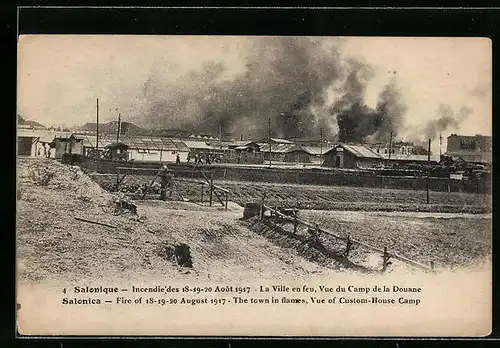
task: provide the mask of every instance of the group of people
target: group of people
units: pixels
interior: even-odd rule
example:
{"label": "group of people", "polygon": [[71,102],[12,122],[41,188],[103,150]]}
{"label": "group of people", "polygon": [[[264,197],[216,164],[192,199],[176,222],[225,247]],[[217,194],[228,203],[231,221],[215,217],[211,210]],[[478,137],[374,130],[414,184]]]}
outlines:
{"label": "group of people", "polygon": [[191,153],[188,153],[187,159],[187,163],[191,163],[191,159],[193,159],[195,165],[201,164],[205,164],[209,165],[212,163],[221,162],[221,159],[219,155],[209,153],[201,154],[194,154],[194,156],[191,155]]}
{"label": "group of people", "polygon": [[45,144],[40,147],[37,148],[36,156],[41,157],[42,155],[42,148],[43,150],[43,157],[50,158],[51,156],[51,147],[48,145]]}

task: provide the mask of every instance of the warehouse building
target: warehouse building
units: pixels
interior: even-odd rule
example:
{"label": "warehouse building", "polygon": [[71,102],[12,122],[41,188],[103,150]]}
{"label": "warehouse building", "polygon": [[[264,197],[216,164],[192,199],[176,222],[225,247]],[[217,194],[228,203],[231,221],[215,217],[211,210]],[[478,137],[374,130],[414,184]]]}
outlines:
{"label": "warehouse building", "polygon": [[279,162],[285,162],[285,155],[290,152],[296,151],[298,148],[296,145],[290,142],[271,142],[271,146],[269,143],[260,143],[258,144],[263,157],[264,161],[270,161],[268,160]]}
{"label": "warehouse building", "polygon": [[56,145],[53,141],[57,138],[68,138],[72,133],[47,130],[41,130],[32,128],[18,127],[17,134],[17,155],[26,156],[51,157],[55,159]]}
{"label": "warehouse building", "polygon": [[383,165],[384,161],[383,157],[367,146],[363,145],[340,144],[325,153],[325,158],[323,164],[324,167],[339,168],[347,168],[352,169],[378,166]]}
{"label": "warehouse building", "polygon": [[[181,161],[186,161],[189,150],[185,143],[179,139],[143,137],[121,137],[118,142],[127,146],[128,160],[146,161],[175,162],[177,155],[179,155]],[[88,134],[72,134],[69,138],[69,146],[64,147],[64,153],[81,154],[81,155],[90,156],[95,153],[97,136]],[[107,150],[109,146],[117,142],[116,136],[106,134],[99,137],[98,150],[102,153]],[[64,143],[65,139],[55,139],[59,142]]]}
{"label": "warehouse building", "polygon": [[329,151],[333,149],[333,147],[331,146],[302,146],[302,149],[308,153],[310,158],[308,162],[315,164],[320,165],[323,163],[325,158],[325,154]]}

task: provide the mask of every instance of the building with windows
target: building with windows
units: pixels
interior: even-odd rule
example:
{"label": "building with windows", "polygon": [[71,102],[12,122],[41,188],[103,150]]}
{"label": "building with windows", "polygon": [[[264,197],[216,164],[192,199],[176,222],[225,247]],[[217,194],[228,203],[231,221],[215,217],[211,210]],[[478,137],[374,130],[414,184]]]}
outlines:
{"label": "building with windows", "polygon": [[447,139],[447,147],[445,155],[451,157],[454,161],[460,158],[467,162],[484,164],[491,163],[492,159],[492,137],[480,135],[468,136],[452,134]]}
{"label": "building with windows", "polygon": [[383,155],[388,155],[391,150],[391,154],[404,155],[410,155],[415,154],[414,151],[415,146],[414,143],[410,142],[397,141],[392,143],[392,147],[390,143],[377,143],[370,146],[376,153]]}

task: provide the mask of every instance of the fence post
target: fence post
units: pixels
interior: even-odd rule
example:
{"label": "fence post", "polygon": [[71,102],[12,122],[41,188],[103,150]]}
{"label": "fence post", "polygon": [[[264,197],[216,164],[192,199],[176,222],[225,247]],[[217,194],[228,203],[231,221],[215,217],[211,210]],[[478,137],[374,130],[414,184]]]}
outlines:
{"label": "fence post", "polygon": [[120,170],[121,169],[117,168],[116,184],[116,189],[117,193],[119,190],[119,186],[120,182],[119,178],[120,174]]}
{"label": "fence post", "polygon": [[204,183],[201,183],[201,203],[203,203],[204,195]]}
{"label": "fence post", "polygon": [[161,179],[160,196],[160,200],[165,201],[167,200],[166,194],[167,186],[167,174],[164,170],[161,175]]}
{"label": "fence post", "polygon": [[345,257],[346,258],[348,257],[352,246],[352,241],[351,243],[350,235],[347,236],[346,244]]}
{"label": "fence post", "polygon": [[265,199],[263,194],[261,201],[260,214],[260,219],[262,220],[264,216],[264,207]]}
{"label": "fence post", "polygon": [[226,192],[225,199],[225,209],[227,212],[228,208],[228,192]]}
{"label": "fence post", "polygon": [[211,172],[210,183],[210,206],[212,206],[213,198],[213,172]]}
{"label": "fence post", "polygon": [[298,212],[294,211],[294,234],[298,233],[297,232],[297,227],[298,223],[297,218],[297,213]]}
{"label": "fence post", "polygon": [[382,258],[383,256],[383,265],[382,272],[384,272],[388,269],[386,268],[392,263],[388,261],[391,257],[387,252],[387,247],[384,247],[384,252]]}
{"label": "fence post", "polygon": [[314,237],[314,242],[317,243],[319,242],[319,233],[320,235],[319,225],[317,224],[315,224]]}

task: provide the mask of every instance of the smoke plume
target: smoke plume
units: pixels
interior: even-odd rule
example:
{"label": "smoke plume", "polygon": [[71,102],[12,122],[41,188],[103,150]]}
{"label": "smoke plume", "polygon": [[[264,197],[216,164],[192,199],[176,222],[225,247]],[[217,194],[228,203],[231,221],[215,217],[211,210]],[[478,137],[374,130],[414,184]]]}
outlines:
{"label": "smoke plume", "polygon": [[350,142],[379,141],[386,140],[392,131],[396,135],[402,125],[406,108],[396,84],[395,80],[391,80],[384,88],[379,95],[377,104],[375,109],[369,107],[365,103],[366,86],[373,76],[373,72],[370,67],[355,60],[350,60],[348,66],[349,72],[343,88],[343,96],[337,100],[332,109],[332,114],[336,116],[339,130],[339,141],[344,142]]}
{"label": "smoke plume", "polygon": [[471,108],[465,106],[461,107],[459,111],[455,113],[450,106],[444,105],[443,104],[438,107],[437,114],[438,118],[429,122],[424,126],[423,131],[424,136],[425,134],[425,139],[436,139],[440,133],[446,130],[457,130],[459,126],[473,111]]}
{"label": "smoke plume", "polygon": [[147,102],[146,121],[156,127],[167,129],[180,128],[199,133],[210,133],[216,135],[221,129],[224,136],[231,134],[237,139],[241,135],[256,137],[266,137],[268,130],[268,120],[271,119],[271,136],[290,138],[297,137],[318,137],[320,126],[325,134],[331,133],[335,120],[328,114],[317,113],[313,110],[324,108],[327,89],[342,77],[343,69],[338,48],[326,48],[322,41],[308,38],[253,38],[250,53],[244,57],[246,70],[236,75],[229,73],[223,63],[217,62],[208,63],[201,71],[192,71],[181,78],[171,87],[165,86],[153,75],[144,84],[144,98]]}

